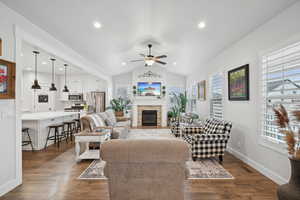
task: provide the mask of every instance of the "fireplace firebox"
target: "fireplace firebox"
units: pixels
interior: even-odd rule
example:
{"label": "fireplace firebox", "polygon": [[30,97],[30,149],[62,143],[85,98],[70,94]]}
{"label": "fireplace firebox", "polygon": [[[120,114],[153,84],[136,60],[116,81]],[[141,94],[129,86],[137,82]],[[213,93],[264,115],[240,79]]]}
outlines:
{"label": "fireplace firebox", "polygon": [[157,126],[157,110],[143,110],[142,113],[142,126]]}

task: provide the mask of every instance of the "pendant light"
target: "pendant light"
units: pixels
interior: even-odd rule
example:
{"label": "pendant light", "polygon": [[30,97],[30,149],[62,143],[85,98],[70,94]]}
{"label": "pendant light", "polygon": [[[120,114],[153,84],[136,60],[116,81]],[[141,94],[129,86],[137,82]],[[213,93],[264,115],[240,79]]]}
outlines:
{"label": "pendant light", "polygon": [[64,92],[69,92],[69,89],[67,87],[67,66],[69,65],[65,64],[64,63],[65,69],[65,85],[63,91]]}
{"label": "pendant light", "polygon": [[57,91],[57,88],[55,87],[54,78],[55,75],[54,72],[55,74],[54,69],[54,63],[56,59],[52,58],[50,59],[52,62],[52,81],[51,86],[49,90],[52,91]]}
{"label": "pendant light", "polygon": [[34,89],[41,89],[41,87],[38,82],[37,77],[37,55],[40,53],[37,51],[33,51],[33,52],[35,56],[35,78],[34,83],[31,88]]}

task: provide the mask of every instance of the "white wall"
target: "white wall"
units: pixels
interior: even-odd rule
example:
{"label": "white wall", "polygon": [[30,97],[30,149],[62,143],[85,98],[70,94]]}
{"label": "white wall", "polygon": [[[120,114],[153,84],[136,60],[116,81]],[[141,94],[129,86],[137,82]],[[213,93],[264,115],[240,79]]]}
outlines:
{"label": "white wall", "polygon": [[[134,69],[133,71],[126,73],[118,75],[112,77],[113,83],[113,89],[114,97],[117,97],[117,88],[121,87],[125,87],[128,88],[128,94],[132,96],[132,87],[133,85],[137,85],[137,82],[146,82],[150,81],[152,82],[154,81],[161,82],[163,87],[165,84],[167,93],[169,88],[176,87],[184,89],[186,88],[186,77],[182,75],[180,75],[173,73],[166,69],[161,67],[152,67],[146,68],[142,66],[142,67]],[[162,76],[161,78],[152,79],[146,78],[138,78],[138,76],[148,71],[150,71],[149,70],[158,74]]]}
{"label": "white wall", "polygon": [[[132,99],[133,105],[133,126],[137,126],[137,105],[162,105],[162,126],[166,126],[167,122],[167,112],[170,106],[170,103],[168,95],[168,89],[172,87],[176,87],[180,88],[185,89],[186,85],[186,77],[181,75],[174,74],[165,68],[156,66],[148,67],[141,66],[141,67],[136,68],[130,72],[118,75],[112,77],[114,88],[114,97],[118,97],[117,92],[118,88],[123,88],[127,90],[128,97]],[[162,96],[159,100],[157,97],[149,97],[133,96],[132,92],[133,90],[133,85],[137,86],[137,82],[160,82],[162,86],[166,86],[166,96]],[[148,71],[150,71],[160,76],[161,77],[139,77]]]}
{"label": "white wall", "polygon": [[109,81],[108,86],[111,87],[111,81],[110,77],[101,72],[98,66],[87,60],[71,49],[44,31],[27,20],[22,16],[7,7],[2,3],[0,3],[0,35],[3,45],[3,54],[0,58],[17,63],[16,92],[16,100],[0,100],[0,124],[2,128],[0,144],[0,156],[1,160],[0,171],[0,196],[4,194],[18,185],[22,183],[22,176],[21,141],[21,122],[20,118],[21,112],[21,86],[22,82],[21,78],[22,70],[21,60],[20,56],[22,39],[54,55],[59,55],[60,58],[73,65],[77,66],[81,66],[83,70]]}
{"label": "white wall", "polygon": [[[229,148],[235,155],[251,165],[278,183],[286,182],[289,177],[289,163],[287,155],[278,152],[269,147],[260,144],[261,128],[260,130],[261,107],[262,96],[260,89],[260,79],[261,75],[260,70],[260,57],[261,53],[279,46],[288,44],[292,41],[300,41],[300,28],[299,24],[300,14],[300,1],[274,18],[222,52],[200,68],[190,76],[188,77],[187,84],[189,86],[196,82],[204,79],[208,80],[211,75],[217,72],[223,72],[226,76],[224,91],[225,95],[224,100],[224,118],[233,122],[233,128]],[[238,102],[228,101],[227,90],[227,71],[247,63],[250,63],[250,101]],[[209,101],[196,103],[198,111],[201,116],[209,116]]]}
{"label": "white wall", "polygon": [[130,96],[132,93],[132,72],[127,72],[129,73],[126,73],[118,75],[112,77],[113,83],[113,96],[114,98],[118,98],[118,96],[117,92],[118,88],[127,88],[127,91]]}
{"label": "white wall", "polygon": [[[0,100],[0,126],[3,127],[1,132],[2,138],[0,141],[0,156],[1,160],[0,171],[0,196],[11,189],[13,187],[17,185],[18,181],[16,178],[17,171],[16,168],[16,119],[15,100]],[[15,61],[14,48],[14,34],[13,27],[12,23],[8,20],[12,15],[0,2],[0,36],[2,39],[2,48],[3,56],[0,56],[1,59],[3,59],[14,62]]]}

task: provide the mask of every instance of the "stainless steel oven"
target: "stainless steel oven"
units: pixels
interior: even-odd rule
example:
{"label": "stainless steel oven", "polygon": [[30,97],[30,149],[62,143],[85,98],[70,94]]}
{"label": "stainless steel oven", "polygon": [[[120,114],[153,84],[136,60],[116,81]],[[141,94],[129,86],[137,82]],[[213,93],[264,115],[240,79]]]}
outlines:
{"label": "stainless steel oven", "polygon": [[69,94],[68,99],[70,101],[83,101],[83,94]]}

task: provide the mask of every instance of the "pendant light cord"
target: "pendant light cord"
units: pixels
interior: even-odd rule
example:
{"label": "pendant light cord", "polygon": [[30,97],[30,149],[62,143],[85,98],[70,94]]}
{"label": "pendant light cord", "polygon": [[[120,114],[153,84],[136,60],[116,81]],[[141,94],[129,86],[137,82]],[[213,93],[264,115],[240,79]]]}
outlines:
{"label": "pendant light cord", "polygon": [[35,53],[35,80],[37,80],[37,53]]}
{"label": "pendant light cord", "polygon": [[52,83],[54,83],[54,65],[55,59],[53,58],[51,59],[52,63]]}
{"label": "pendant light cord", "polygon": [[67,82],[67,78],[66,80],[67,76],[67,64],[65,64],[65,87],[67,84],[66,85]]}

